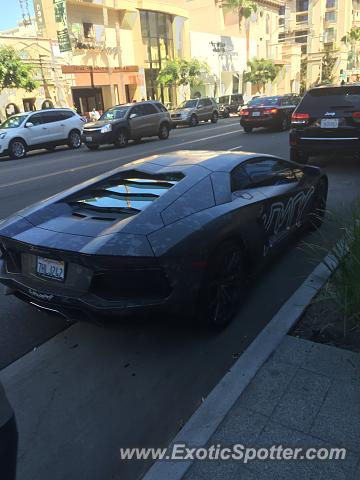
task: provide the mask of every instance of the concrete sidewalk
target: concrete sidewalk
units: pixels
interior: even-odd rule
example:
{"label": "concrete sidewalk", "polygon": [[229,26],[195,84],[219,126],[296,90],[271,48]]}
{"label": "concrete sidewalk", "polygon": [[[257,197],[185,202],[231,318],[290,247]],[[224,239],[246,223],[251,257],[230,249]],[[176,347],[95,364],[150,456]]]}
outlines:
{"label": "concrete sidewalk", "polygon": [[221,461],[215,460],[195,461],[183,478],[187,480],[339,480],[360,480],[360,355],[344,350],[286,336],[281,344],[262,367],[244,391],[211,438],[207,445],[229,446],[235,444],[242,444],[246,447],[263,447],[280,444],[284,447],[326,447],[347,448],[346,460],[325,460],[253,461],[246,464],[236,460]]}

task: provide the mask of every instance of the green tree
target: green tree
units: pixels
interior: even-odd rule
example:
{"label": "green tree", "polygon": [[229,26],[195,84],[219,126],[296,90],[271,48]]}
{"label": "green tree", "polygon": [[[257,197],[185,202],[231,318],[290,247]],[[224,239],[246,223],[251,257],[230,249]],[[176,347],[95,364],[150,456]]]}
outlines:
{"label": "green tree", "polygon": [[202,75],[205,73],[209,73],[209,67],[206,62],[204,62],[195,58],[189,61],[184,59],[176,58],[175,59],[167,61],[159,72],[157,78],[158,85],[167,86],[191,86],[191,87],[199,85],[202,83]]}
{"label": "green tree", "polygon": [[25,65],[18,53],[13,48],[4,46],[0,48],[0,91],[6,88],[22,88],[28,91],[32,91],[37,87],[37,83],[33,79],[33,68],[29,65]]}
{"label": "green tree", "polygon": [[357,47],[360,42],[360,27],[353,27],[341,40],[344,44],[350,46],[350,50],[348,56],[348,69],[355,68],[359,68],[359,60],[358,51]]}
{"label": "green tree", "polygon": [[265,89],[265,85],[269,82],[273,82],[276,78],[281,69],[281,68],[274,63],[273,60],[259,59],[255,58],[254,60],[248,62],[248,66],[250,70],[244,73],[244,82],[250,82],[251,84],[256,86],[258,93]]}
{"label": "green tree", "polygon": [[238,20],[239,31],[241,31],[243,20],[245,24],[246,42],[246,61],[250,60],[249,59],[250,47],[250,18],[252,14],[257,12],[258,8],[257,2],[250,0],[215,0],[215,2],[219,7],[229,11],[236,12]]}
{"label": "green tree", "polygon": [[325,46],[323,53],[321,71],[320,75],[319,84],[323,85],[332,84],[334,81],[334,69],[337,59],[334,54],[330,46]]}

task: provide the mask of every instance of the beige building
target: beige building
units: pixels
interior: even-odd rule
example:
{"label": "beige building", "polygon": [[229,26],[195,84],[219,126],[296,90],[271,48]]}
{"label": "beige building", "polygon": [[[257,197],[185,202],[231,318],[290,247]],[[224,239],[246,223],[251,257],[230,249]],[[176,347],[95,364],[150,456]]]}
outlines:
{"label": "beige building", "polygon": [[273,59],[275,63],[282,67],[280,74],[276,81],[266,87],[267,94],[286,93],[292,91],[298,91],[297,80],[300,73],[300,50],[297,46],[293,47],[278,45],[279,28],[279,13],[284,4],[283,0],[262,0],[257,2],[258,8],[248,21],[243,20],[240,26],[237,13],[226,8],[226,1],[202,0],[188,0],[191,46],[191,56],[204,59],[209,64],[214,78],[208,78],[202,93],[221,95],[240,92],[245,93],[249,96],[255,93],[255,86],[243,85],[243,74],[247,69],[247,61],[256,58],[262,58]]}
{"label": "beige building", "polygon": [[26,111],[37,110],[45,107],[58,106],[68,106],[70,97],[70,90],[62,73],[61,63],[57,62],[53,52],[56,47],[49,38],[39,37],[35,29],[29,26],[27,27],[19,27],[0,33],[0,46],[8,46],[14,48],[18,53],[23,62],[33,66],[33,75],[39,86],[35,91],[28,92],[23,89],[5,89],[0,92],[0,118],[3,119],[12,114],[22,111]]}
{"label": "beige building", "polygon": [[304,75],[303,81],[307,88],[321,81],[323,51],[327,46],[336,58],[336,63],[334,69],[334,82],[338,83],[343,79],[352,80],[357,73],[348,61],[349,47],[343,43],[342,39],[354,25],[360,26],[360,2],[356,0],[288,0],[285,7],[282,11],[279,21],[280,29],[279,42],[288,45],[300,45],[305,68],[303,69]]}
{"label": "beige building", "polygon": [[[175,56],[188,56],[188,15],[185,0],[164,1],[98,0],[89,1],[81,0],[66,0],[67,24],[71,45],[71,50],[62,54],[63,72],[71,88],[72,100],[78,111],[85,114],[95,108],[101,111],[115,104],[148,98],[159,98],[165,103],[176,103],[175,92],[169,88],[160,88],[156,83],[156,76],[164,61]],[[44,20],[44,34],[53,38],[57,37],[58,26],[55,21],[54,0],[42,0]]]}

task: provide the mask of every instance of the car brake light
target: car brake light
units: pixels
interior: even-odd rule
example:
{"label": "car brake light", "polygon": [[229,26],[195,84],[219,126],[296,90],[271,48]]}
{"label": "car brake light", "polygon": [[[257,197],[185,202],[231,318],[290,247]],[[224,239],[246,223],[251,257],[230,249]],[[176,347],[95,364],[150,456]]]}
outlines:
{"label": "car brake light", "polygon": [[264,109],[263,113],[268,115],[271,114],[275,114],[279,111],[278,110],[277,108],[272,108],[270,109]]}
{"label": "car brake light", "polygon": [[310,119],[310,115],[307,113],[293,113],[292,116],[292,121],[305,121]]}
{"label": "car brake light", "polygon": [[240,115],[246,116],[250,114],[249,110],[241,110],[240,113]]}
{"label": "car brake light", "polygon": [[352,118],[357,122],[360,122],[360,112],[353,112],[352,114]]}

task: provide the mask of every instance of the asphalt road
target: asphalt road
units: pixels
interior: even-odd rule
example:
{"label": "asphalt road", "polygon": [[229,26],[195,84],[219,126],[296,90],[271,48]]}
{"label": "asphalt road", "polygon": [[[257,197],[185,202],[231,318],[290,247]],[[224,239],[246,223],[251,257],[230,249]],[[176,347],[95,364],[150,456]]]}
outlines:
{"label": "asphalt road", "polygon": [[[329,223],[317,233],[300,238],[285,250],[283,255],[254,282],[245,303],[234,322],[224,331],[217,335],[176,322],[171,318],[141,318],[121,321],[106,328],[80,323],[75,324],[0,373],[17,414],[20,433],[20,451],[18,480],[33,478],[40,480],[70,480],[84,478],[88,480],[131,480],[139,478],[148,465],[141,462],[120,463],[118,449],[127,446],[165,446],[208,393],[314,267],[314,262],[302,242],[307,241],[321,242],[338,234],[337,227]],[[236,119],[228,119],[213,125],[203,125],[196,128],[175,130],[168,141],[150,140],[123,150],[106,148],[97,152],[60,150],[50,154],[33,154],[20,161],[0,161],[0,218],[63,189],[129,161],[159,152],[183,149],[234,149],[276,154],[288,158],[288,134],[260,131],[247,135],[242,132]],[[38,312],[10,297],[0,296],[0,366],[4,367],[66,328],[65,322]],[[358,195],[360,184],[360,166],[355,158],[328,158],[315,161],[329,173],[329,210],[340,217]]]}

